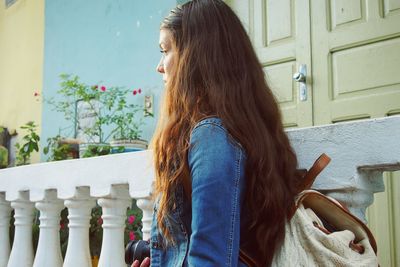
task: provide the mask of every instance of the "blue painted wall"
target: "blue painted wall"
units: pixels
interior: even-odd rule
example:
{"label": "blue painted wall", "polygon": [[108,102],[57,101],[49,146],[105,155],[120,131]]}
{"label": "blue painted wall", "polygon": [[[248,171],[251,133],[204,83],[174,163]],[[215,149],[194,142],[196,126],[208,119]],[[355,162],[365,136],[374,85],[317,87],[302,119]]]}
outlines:
{"label": "blue painted wall", "polygon": [[[64,73],[77,74],[84,83],[95,84],[99,82],[107,86],[125,86],[131,88],[142,88],[143,93],[153,93],[156,109],[154,118],[146,118],[146,124],[144,128],[143,139],[150,140],[154,130],[157,118],[159,98],[163,89],[161,77],[155,70],[160,58],[158,42],[160,22],[176,4],[176,0],[68,0],[46,0],[45,5],[45,38],[43,96],[47,98],[53,97],[57,98],[56,92],[59,88],[59,74]],[[44,102],[42,118],[42,148],[48,138],[58,134],[59,129],[67,126],[62,114],[54,112],[50,106]],[[132,97],[132,101],[142,104],[144,94]]]}

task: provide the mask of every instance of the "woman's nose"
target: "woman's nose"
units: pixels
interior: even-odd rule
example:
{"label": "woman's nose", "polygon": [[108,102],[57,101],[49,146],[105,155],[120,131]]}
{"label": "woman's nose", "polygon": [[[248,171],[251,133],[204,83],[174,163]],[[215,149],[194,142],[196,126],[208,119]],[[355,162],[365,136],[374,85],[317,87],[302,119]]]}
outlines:
{"label": "woman's nose", "polygon": [[162,58],[157,66],[156,70],[160,73],[164,73],[164,69],[163,60]]}

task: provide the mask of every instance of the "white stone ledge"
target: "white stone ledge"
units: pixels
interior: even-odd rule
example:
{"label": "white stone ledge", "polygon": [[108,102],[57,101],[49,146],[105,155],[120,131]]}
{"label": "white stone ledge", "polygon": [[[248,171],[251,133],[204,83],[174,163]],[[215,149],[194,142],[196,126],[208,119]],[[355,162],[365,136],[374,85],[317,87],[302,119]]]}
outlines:
{"label": "white stone ledge", "polygon": [[127,153],[110,155],[92,158],[78,159],[28,165],[0,170],[0,192],[6,192],[6,201],[12,201],[18,198],[20,191],[29,191],[31,201],[39,201],[44,199],[46,189],[56,189],[58,198],[64,199],[73,198],[76,194],[76,187],[86,187],[90,188],[90,196],[105,197],[111,195],[112,189],[111,185],[118,185],[125,184],[129,185],[130,196],[134,198],[143,198],[149,196],[154,175],[152,164],[152,155],[150,151],[142,151]]}
{"label": "white stone ledge", "polygon": [[332,159],[331,163],[328,166],[319,176],[314,184],[314,188],[326,190],[349,188],[355,188],[368,190],[375,189],[381,190],[382,187],[376,188],[376,181],[365,181],[365,179],[360,179],[360,175],[364,172],[383,171],[391,171],[400,170],[400,116],[394,116],[385,118],[365,120],[352,122],[298,129],[289,130],[288,133],[292,144],[299,158],[300,167],[305,168],[309,168],[317,157],[322,153],[328,154]]}

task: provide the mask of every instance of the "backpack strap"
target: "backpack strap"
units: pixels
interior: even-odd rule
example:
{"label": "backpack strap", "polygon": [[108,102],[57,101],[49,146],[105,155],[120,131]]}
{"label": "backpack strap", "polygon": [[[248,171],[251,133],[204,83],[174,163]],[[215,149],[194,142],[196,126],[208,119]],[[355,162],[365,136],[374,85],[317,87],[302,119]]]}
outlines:
{"label": "backpack strap", "polygon": [[[305,190],[306,190],[310,189],[316,178],[329,163],[331,161],[330,157],[323,153],[317,159],[309,170],[305,172],[298,193],[299,194]],[[289,212],[287,217],[289,221],[292,218],[295,213],[297,209],[297,205],[294,204]]]}
{"label": "backpack strap", "polygon": [[243,249],[240,249],[239,252],[239,258],[242,263],[246,264],[246,266],[251,267],[255,267],[259,266],[255,260],[250,257]]}
{"label": "backpack strap", "polygon": [[309,170],[304,176],[303,181],[301,185],[301,191],[305,190],[310,189],[316,178],[321,172],[329,163],[331,161],[330,157],[324,153],[319,156],[319,157],[314,163],[312,167]]}
{"label": "backpack strap", "polygon": [[185,194],[188,200],[191,200],[192,196],[192,188],[191,181],[189,177],[184,177],[182,183]]}

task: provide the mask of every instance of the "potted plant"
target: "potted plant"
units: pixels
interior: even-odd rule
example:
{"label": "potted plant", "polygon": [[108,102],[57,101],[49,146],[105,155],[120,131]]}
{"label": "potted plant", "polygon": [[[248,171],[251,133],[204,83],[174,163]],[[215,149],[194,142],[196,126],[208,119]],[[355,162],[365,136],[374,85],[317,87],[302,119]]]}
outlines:
{"label": "potted plant", "polygon": [[[118,109],[116,109],[114,113],[110,114],[109,119],[114,129],[111,132],[113,139],[110,143],[112,151],[112,153],[116,153],[129,152],[147,149],[148,141],[141,139],[142,132],[141,127],[144,124],[142,118],[138,118],[137,113],[142,114],[144,111],[143,107],[133,104],[128,104],[123,101],[118,103]],[[141,89],[131,91],[133,95],[141,94]],[[147,115],[152,116],[152,113]]]}
{"label": "potted plant", "polygon": [[49,159],[48,157],[47,161],[56,161],[70,159],[78,158],[79,156],[79,140],[75,139],[70,139],[64,138],[59,135],[47,139],[47,145],[48,146],[44,147],[43,152],[45,155],[49,154]]}
{"label": "potted plant", "polygon": [[[64,113],[65,119],[71,121],[75,130],[75,137],[82,141],[79,145],[79,151],[80,157],[86,157],[109,154],[112,149],[108,141],[112,137],[116,140],[122,140],[126,143],[134,144],[139,143],[136,147],[144,150],[147,146],[147,142],[143,140],[137,141],[131,141],[139,139],[143,122],[137,115],[139,111],[143,111],[143,108],[138,105],[128,103],[127,97],[130,93],[136,95],[141,93],[141,89],[131,91],[131,90],[120,87],[110,87],[95,85],[90,86],[79,81],[79,77],[65,74],[60,75],[61,80],[61,89],[57,92],[62,96],[61,100],[57,102],[52,99],[47,102],[54,106],[56,111]],[[122,145],[118,142],[113,142],[114,152],[125,150],[126,145]]]}
{"label": "potted plant", "polygon": [[[74,137],[80,140],[79,149],[79,153],[81,157],[90,149],[86,156],[101,154],[104,153],[97,153],[97,147],[108,147],[104,139],[104,127],[106,123],[103,115],[104,113],[104,106],[100,103],[110,102],[103,94],[105,87],[89,86],[79,81],[79,77],[66,74],[60,74],[61,79],[60,88],[57,92],[61,97],[57,102],[53,98],[46,101],[53,106],[55,111],[63,113],[66,120],[71,122],[70,128],[74,129]],[[107,149],[98,149],[102,151]]]}

